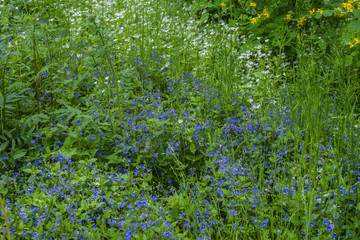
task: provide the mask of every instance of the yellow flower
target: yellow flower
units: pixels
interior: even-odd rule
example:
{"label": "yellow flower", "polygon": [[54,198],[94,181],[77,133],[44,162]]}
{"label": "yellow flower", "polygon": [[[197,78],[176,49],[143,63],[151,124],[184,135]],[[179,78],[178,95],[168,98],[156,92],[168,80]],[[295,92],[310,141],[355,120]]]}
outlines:
{"label": "yellow flower", "polygon": [[350,48],[354,47],[354,44],[350,42],[349,44]]}
{"label": "yellow flower", "polygon": [[221,3],[221,7],[223,8],[227,5],[225,3]]}
{"label": "yellow flower", "polygon": [[360,42],[359,38],[354,38],[353,41],[356,45],[359,44],[360,44]]}
{"label": "yellow flower", "polygon": [[251,2],[250,5],[252,7],[256,7],[256,3],[255,2]]}
{"label": "yellow flower", "polygon": [[262,13],[263,17],[264,15],[264,20],[268,19],[269,17],[270,19],[270,15],[267,11],[268,8],[264,8],[263,12]]}
{"label": "yellow flower", "polygon": [[292,17],[291,14],[287,14],[286,17],[287,20],[291,20]]}
{"label": "yellow flower", "polygon": [[321,9],[317,9],[317,12],[321,14],[323,14],[323,10]]}
{"label": "yellow flower", "polygon": [[304,16],[300,18],[297,23],[298,26],[302,26],[305,21],[306,21],[306,17]]}
{"label": "yellow flower", "polygon": [[353,4],[353,0],[349,0],[348,2],[342,3],[342,7],[344,8],[349,12],[353,12],[353,11],[355,8]]}
{"label": "yellow flower", "polygon": [[316,9],[315,11],[315,8],[314,8],[308,12],[311,14],[315,13]]}
{"label": "yellow flower", "polygon": [[251,23],[254,24],[257,22],[257,18],[254,17],[251,19]]}

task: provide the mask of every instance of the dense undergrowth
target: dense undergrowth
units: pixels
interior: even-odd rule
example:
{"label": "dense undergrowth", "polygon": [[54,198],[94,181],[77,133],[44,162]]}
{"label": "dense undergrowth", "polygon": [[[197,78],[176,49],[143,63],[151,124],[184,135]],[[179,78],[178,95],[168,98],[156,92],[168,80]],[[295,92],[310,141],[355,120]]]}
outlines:
{"label": "dense undergrowth", "polygon": [[260,1],[147,1],[143,0],[91,1],[29,1],[0,1],[0,91],[1,132],[0,161],[0,236],[7,239],[327,239],[358,239],[360,235],[359,220],[359,109],[359,1]]}

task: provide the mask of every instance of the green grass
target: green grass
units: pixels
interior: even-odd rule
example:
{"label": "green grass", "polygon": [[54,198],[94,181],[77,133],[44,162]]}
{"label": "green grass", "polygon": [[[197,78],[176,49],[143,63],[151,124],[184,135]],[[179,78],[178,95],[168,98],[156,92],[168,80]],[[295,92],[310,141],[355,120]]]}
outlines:
{"label": "green grass", "polygon": [[[0,236],[6,239],[312,239],[359,239],[359,220],[359,109],[358,105],[359,79],[358,64],[359,46],[350,49],[347,40],[354,37],[347,27],[357,13],[350,13],[336,24],[336,3],[320,3],[332,11],[310,16],[304,26],[297,26],[296,14],[308,13],[306,4],[298,1],[276,6],[269,3],[270,19],[253,26],[248,21],[266,6],[259,0],[256,10],[249,7],[250,2],[224,1],[227,5],[223,8],[215,1],[203,6],[180,1],[147,1],[143,0],[105,1],[16,1],[1,1],[0,32],[0,111],[1,115],[0,168]],[[280,16],[295,3],[294,20],[284,21]],[[276,38],[271,31],[276,31],[282,39]],[[308,7],[318,4],[310,1]]]}

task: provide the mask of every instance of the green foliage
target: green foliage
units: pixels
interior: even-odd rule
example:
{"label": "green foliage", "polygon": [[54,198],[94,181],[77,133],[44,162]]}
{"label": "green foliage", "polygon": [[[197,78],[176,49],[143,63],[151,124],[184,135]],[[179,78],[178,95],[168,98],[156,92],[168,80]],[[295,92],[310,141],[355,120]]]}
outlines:
{"label": "green foliage", "polygon": [[307,0],[303,1],[262,0],[246,1],[239,0],[187,1],[68,1],[61,2],[50,0],[33,1],[11,0],[0,5],[0,126],[0,236],[15,239],[31,238],[102,239],[289,239],[345,239],[359,236],[359,127],[359,13],[358,1]]}

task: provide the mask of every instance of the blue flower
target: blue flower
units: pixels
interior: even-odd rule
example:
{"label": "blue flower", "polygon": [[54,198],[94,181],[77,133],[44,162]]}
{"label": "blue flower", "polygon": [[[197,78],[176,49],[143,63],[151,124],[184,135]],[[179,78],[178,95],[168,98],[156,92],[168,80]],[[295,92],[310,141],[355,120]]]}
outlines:
{"label": "blue flower", "polygon": [[32,236],[33,238],[38,239],[39,239],[39,237],[37,233],[33,233]]}
{"label": "blue flower", "polygon": [[236,210],[232,209],[229,211],[229,212],[233,214],[235,216],[239,215],[238,214]]}
{"label": "blue flower", "polygon": [[325,218],[323,224],[325,226],[329,225],[328,224],[328,222]]}
{"label": "blue flower", "polygon": [[162,235],[165,236],[167,238],[168,238],[172,235],[168,232],[166,232]]}

